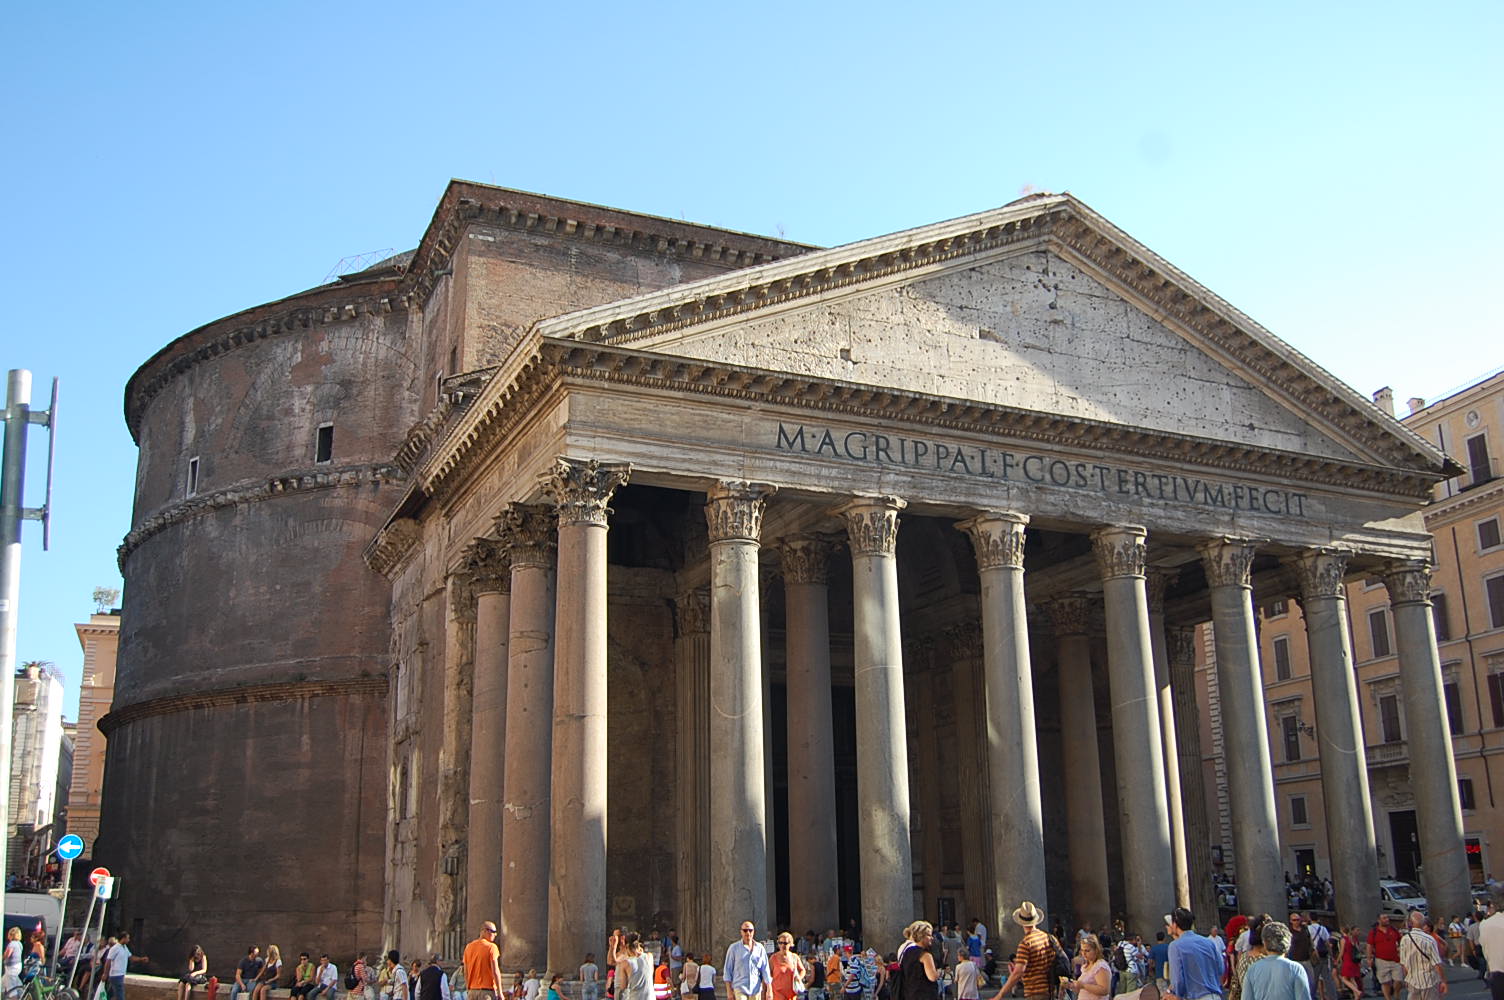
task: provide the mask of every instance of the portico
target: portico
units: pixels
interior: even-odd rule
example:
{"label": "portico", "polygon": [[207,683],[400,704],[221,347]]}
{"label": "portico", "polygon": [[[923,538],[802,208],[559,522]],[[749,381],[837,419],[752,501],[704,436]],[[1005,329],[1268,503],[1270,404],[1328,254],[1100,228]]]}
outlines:
{"label": "portico", "polygon": [[[500,894],[500,920],[548,931],[518,944],[507,962],[570,970],[617,924],[674,926],[695,951],[723,948],[742,919],[820,931],[851,919],[882,949],[914,918],[981,920],[1007,941],[1016,929],[1005,915],[1025,897],[1056,917],[1097,922],[1119,915],[1148,935],[1171,907],[1204,898],[1206,803],[1180,791],[1187,762],[1179,629],[1213,622],[1226,738],[1241,748],[1229,778],[1243,907],[1280,912],[1282,884],[1251,601],[1287,594],[1329,602],[1328,579],[1387,569],[1398,588],[1430,549],[1415,513],[1445,462],[1436,450],[1071,198],[1053,196],[894,236],[804,255],[537,323],[480,385],[414,471],[412,492],[374,547],[400,598],[437,573],[479,593],[470,740],[469,808],[468,871]],[[1359,846],[1338,919],[1355,922],[1373,903],[1371,817],[1335,793],[1326,796]],[[1350,679],[1317,690],[1323,730],[1357,731]],[[1330,607],[1314,658],[1335,677],[1342,669],[1345,620]],[[508,586],[470,584],[475,545],[510,553]],[[1421,627],[1407,621],[1401,640],[1418,687],[1436,670]],[[1420,819],[1423,838],[1449,837],[1444,787]],[[505,733],[504,795],[483,795],[498,733]],[[1412,722],[1412,744],[1436,729]]]}

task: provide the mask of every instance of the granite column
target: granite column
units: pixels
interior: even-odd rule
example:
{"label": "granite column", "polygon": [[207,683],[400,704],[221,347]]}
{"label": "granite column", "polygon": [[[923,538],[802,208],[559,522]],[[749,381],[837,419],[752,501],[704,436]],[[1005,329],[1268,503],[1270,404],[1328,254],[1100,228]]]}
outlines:
{"label": "granite column", "polygon": [[1215,922],[1217,907],[1211,852],[1211,829],[1206,797],[1195,674],[1196,628],[1167,628],[1167,654],[1176,731],[1177,768],[1182,796],[1182,815],[1184,820],[1188,877],[1189,907],[1200,919],[1204,927],[1207,920]]}
{"label": "granite column", "polygon": [[773,488],[759,484],[722,481],[710,488],[706,508],[710,555],[710,717],[711,941],[735,941],[740,921],[751,919],[761,927],[768,914],[768,891],[763,676],[761,652],[759,545],[763,509]]}
{"label": "granite column", "polygon": [[1145,935],[1157,929],[1174,901],[1174,873],[1166,797],[1161,734],[1145,584],[1145,530],[1137,526],[1109,526],[1092,532],[1092,542],[1102,574],[1114,745],[1118,766],[1118,793],[1121,822],[1127,918],[1129,928]]}
{"label": "granite column", "polygon": [[547,505],[512,504],[502,517],[503,535],[511,557],[512,587],[510,636],[508,645],[505,792],[502,835],[502,905],[500,920],[501,963],[508,968],[540,967],[547,964],[548,886],[550,851],[550,790],[553,725],[555,584],[557,517]]}
{"label": "granite column", "polygon": [[1250,572],[1255,549],[1252,543],[1237,539],[1219,539],[1202,544],[1200,551],[1210,593],[1224,745],[1233,749],[1225,758],[1240,912],[1282,914],[1288,907],[1284,886],[1258,640],[1255,629]]}
{"label": "granite column", "polygon": [[1111,915],[1107,853],[1102,834],[1105,827],[1096,711],[1088,632],[1093,601],[1088,594],[1071,594],[1048,602],[1044,607],[1053,627],[1056,643],[1061,721],[1064,785],[1072,911],[1076,926],[1108,927]]}
{"label": "granite column", "polygon": [[1292,560],[1300,576],[1301,598],[1310,664],[1312,693],[1321,770],[1321,785],[1338,924],[1364,925],[1379,908],[1379,875],[1365,751],[1343,580],[1349,554],[1338,550],[1309,550]]}
{"label": "granite column", "polygon": [[[989,796],[994,817],[992,846],[995,877],[1009,894],[1047,908],[1042,810],[1023,566],[1027,516],[1016,512],[987,512],[957,525],[972,541],[979,573],[990,785]],[[999,912],[987,914],[987,921],[1012,950],[1023,930]]]}
{"label": "granite column", "polygon": [[1470,876],[1466,858],[1453,748],[1445,707],[1430,593],[1431,566],[1423,562],[1395,562],[1386,567],[1385,582],[1391,599],[1402,692],[1411,783],[1414,794],[1421,858],[1421,878],[1433,916],[1465,913],[1471,905]]}
{"label": "granite column", "polygon": [[469,779],[468,852],[465,930],[473,930],[486,920],[495,920],[501,895],[503,771],[507,725],[507,672],[511,574],[505,545],[493,539],[480,538],[469,547],[466,563],[476,597],[474,672],[472,691],[471,763]]}
{"label": "granite column", "polygon": [[554,635],[554,718],[551,768],[550,857],[569,861],[549,866],[548,967],[556,969],[576,969],[582,954],[601,951],[606,936],[607,754],[607,535],[610,497],[628,478],[629,466],[559,458],[540,483],[556,507],[558,516],[558,582]]}
{"label": "granite column", "polygon": [[863,936],[876,941],[897,940],[913,918],[914,905],[905,709],[896,550],[899,513],[907,504],[897,496],[858,497],[835,511],[845,518],[853,563],[854,666],[857,739],[859,849]]}
{"label": "granite column", "polygon": [[1177,735],[1169,673],[1164,597],[1170,574],[1163,570],[1150,568],[1146,573],[1146,588],[1155,686],[1157,694],[1172,856],[1174,864],[1176,906],[1190,907],[1189,876],[1183,802],[1178,762]]}
{"label": "granite column", "polygon": [[828,594],[830,542],[811,536],[795,536],[784,540],[781,552],[785,591],[786,655],[789,882],[791,926],[823,930],[839,926],[837,841],[832,805],[835,801],[834,761]]}

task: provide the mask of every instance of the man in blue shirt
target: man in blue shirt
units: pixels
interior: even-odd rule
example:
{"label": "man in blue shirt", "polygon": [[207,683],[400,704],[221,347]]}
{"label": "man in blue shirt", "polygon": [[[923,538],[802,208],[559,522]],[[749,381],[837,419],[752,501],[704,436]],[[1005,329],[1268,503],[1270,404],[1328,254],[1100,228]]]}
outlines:
{"label": "man in blue shirt", "polygon": [[1153,976],[1158,987],[1162,991],[1168,987],[1169,945],[1165,931],[1161,931],[1156,934],[1156,942],[1149,950]]}
{"label": "man in blue shirt", "polygon": [[750,921],[743,921],[740,928],[740,940],[731,944],[727,950],[723,964],[722,977],[726,987],[727,1000],[772,1000],[771,975],[767,953],[755,937],[755,925]]}
{"label": "man in blue shirt", "polygon": [[1172,1000],[1203,1000],[1222,997],[1221,983],[1224,970],[1224,960],[1221,950],[1216,943],[1194,932],[1194,915],[1186,907],[1177,907],[1171,915],[1166,915],[1166,926],[1173,939],[1169,947],[1169,990],[1165,995]]}
{"label": "man in blue shirt", "polygon": [[1248,965],[1243,979],[1242,994],[1248,1000],[1310,1000],[1311,994],[1305,967],[1286,957],[1292,938],[1291,929],[1282,923],[1272,921],[1264,924],[1262,931],[1262,943],[1269,956]]}

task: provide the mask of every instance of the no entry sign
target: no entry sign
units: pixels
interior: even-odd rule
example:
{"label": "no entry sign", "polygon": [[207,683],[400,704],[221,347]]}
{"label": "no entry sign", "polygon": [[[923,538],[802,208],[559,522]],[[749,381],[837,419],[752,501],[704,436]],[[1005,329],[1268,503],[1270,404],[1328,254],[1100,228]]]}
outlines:
{"label": "no entry sign", "polygon": [[89,880],[91,886],[97,886],[101,881],[110,877],[110,873],[108,869],[104,867],[99,867],[90,872]]}

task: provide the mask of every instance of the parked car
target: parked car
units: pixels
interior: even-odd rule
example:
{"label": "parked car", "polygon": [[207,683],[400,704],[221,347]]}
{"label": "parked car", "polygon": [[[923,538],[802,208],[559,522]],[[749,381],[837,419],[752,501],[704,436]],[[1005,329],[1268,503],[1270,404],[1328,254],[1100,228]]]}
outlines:
{"label": "parked car", "polygon": [[1392,879],[1380,879],[1381,897],[1381,911],[1393,917],[1406,918],[1411,910],[1419,910],[1423,912],[1427,911],[1427,902],[1420,889],[1408,882]]}

